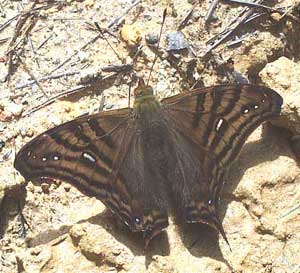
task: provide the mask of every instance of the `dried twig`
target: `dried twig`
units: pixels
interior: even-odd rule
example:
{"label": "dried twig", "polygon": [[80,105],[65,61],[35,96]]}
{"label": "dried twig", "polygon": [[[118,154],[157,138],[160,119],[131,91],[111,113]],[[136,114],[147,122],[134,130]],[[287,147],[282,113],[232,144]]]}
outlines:
{"label": "dried twig", "polygon": [[50,98],[49,97],[41,85],[38,80],[33,74],[28,67],[21,59],[19,56],[17,56],[18,58],[19,63],[23,66],[22,67],[27,74],[30,75],[30,76],[35,82],[38,86],[46,98]]}
{"label": "dried twig", "polygon": [[[106,72],[115,72],[119,73],[121,72],[123,73],[128,72],[133,69],[132,65],[128,64],[123,64],[121,65],[111,65],[100,68],[101,71]],[[42,78],[37,79],[38,82],[42,82],[48,80],[56,79],[80,74],[80,71],[74,71],[72,72],[67,72],[53,75],[49,75],[41,77]],[[20,85],[16,85],[16,89],[22,89],[30,86],[36,83],[36,81],[34,80],[32,80]]]}
{"label": "dried twig", "polygon": [[[38,79],[37,80],[39,82],[45,81],[47,80],[56,79],[64,77],[71,76],[78,74],[80,74],[79,70],[74,72],[64,73],[54,75],[50,75],[42,77]],[[32,80],[26,83],[19,85],[16,86],[16,89],[22,89],[30,86],[36,83],[36,80]]]}
{"label": "dried twig", "polygon": [[1,38],[0,40],[0,44],[7,42],[10,38],[8,37],[4,38]]}
{"label": "dried twig", "polygon": [[101,36],[101,34],[98,34],[98,35],[87,42],[82,46],[78,49],[73,52],[72,54],[56,67],[51,71],[47,74],[50,75],[63,66],[68,62],[81,51],[91,44],[98,40]]}
{"label": "dried twig", "polygon": [[38,51],[40,49],[52,38],[54,34],[52,32],[45,40],[41,42],[41,43],[37,48],[36,50]]}
{"label": "dried twig", "polygon": [[[252,16],[254,12],[253,10],[249,10],[249,8],[245,8],[240,14],[225,27],[225,29],[215,36],[208,41],[207,40],[207,44],[210,44],[204,54],[203,57],[207,55],[209,53],[215,48],[222,43],[231,35],[242,25],[244,25],[246,20],[251,16]],[[254,3],[261,3],[262,1],[263,0],[258,0]]]}
{"label": "dried twig", "polygon": [[118,27],[123,17],[131,10],[136,6],[139,4],[140,4],[141,0],[138,0],[136,1],[125,10],[123,14],[117,17],[109,23],[108,28],[112,28],[114,26]]}
{"label": "dried twig", "polygon": [[281,219],[287,216],[293,212],[299,209],[300,208],[300,204],[298,204],[292,208],[291,209],[280,216],[279,219]]}
{"label": "dried twig", "polygon": [[191,9],[187,11],[179,23],[177,29],[180,30],[185,27],[192,15],[195,7],[195,5],[193,5]]}
{"label": "dried twig", "polygon": [[266,10],[266,11],[279,13],[285,15],[281,17],[281,19],[285,16],[299,23],[300,21],[297,17],[289,13],[289,9],[294,7],[291,6],[291,7],[284,8],[284,11],[283,8],[275,8],[271,7],[261,4],[253,2],[249,2],[241,0],[225,0],[225,2],[230,2],[246,6]]}
{"label": "dried twig", "polygon": [[33,58],[39,68],[40,68],[39,62],[36,54],[36,51],[32,42],[32,40],[29,36],[28,39],[32,53],[33,53]]}
{"label": "dried twig", "polygon": [[8,81],[13,72],[13,68],[17,66],[17,63],[14,63],[15,60],[18,60],[17,55],[19,50],[23,48],[31,30],[33,29],[37,20],[37,15],[41,9],[47,9],[53,6],[54,4],[57,5],[57,3],[44,5],[37,7],[36,8],[37,2],[34,2],[26,11],[22,11],[15,19],[18,18],[17,23],[15,29],[14,34],[8,46],[7,54],[8,71],[4,81]]}
{"label": "dried twig", "polygon": [[213,13],[213,12],[218,4],[220,0],[213,0],[210,5],[206,15],[205,18],[205,23],[208,23],[210,20]]}
{"label": "dried twig", "polygon": [[19,17],[19,15],[15,15],[17,16],[13,16],[13,17],[9,19],[4,23],[0,26],[0,32],[10,25],[11,23]]}
{"label": "dried twig", "polygon": [[[22,116],[28,116],[33,113],[41,109],[46,106],[51,104],[57,100],[58,99],[66,98],[67,97],[78,92],[88,90],[92,88],[92,86],[90,85],[84,86],[86,85],[80,85],[82,86],[77,86],[76,88],[69,90],[68,90],[50,98],[41,104],[31,109],[26,113],[23,113]],[[114,73],[102,78],[101,81],[107,80],[116,76],[119,73]]]}

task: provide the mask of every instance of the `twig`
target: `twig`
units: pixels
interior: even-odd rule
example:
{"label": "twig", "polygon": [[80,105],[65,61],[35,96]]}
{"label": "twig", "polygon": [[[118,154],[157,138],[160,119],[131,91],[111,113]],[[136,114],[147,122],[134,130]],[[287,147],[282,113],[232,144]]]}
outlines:
{"label": "twig", "polygon": [[[215,48],[222,43],[231,35],[242,25],[243,25],[248,18],[252,15],[254,11],[253,10],[249,10],[249,8],[245,8],[233,21],[231,21],[229,25],[225,27],[226,28],[217,35],[208,41],[207,44],[212,43],[208,48],[204,54],[203,57],[207,55],[209,53]],[[258,3],[262,2],[262,0],[257,0],[256,3]]]}
{"label": "twig", "polygon": [[139,4],[140,4],[141,0],[138,0],[135,2],[126,9],[123,14],[117,17],[109,23],[108,28],[110,28],[115,25],[117,26],[115,27],[118,27],[122,18],[132,9]]}
{"label": "twig", "polygon": [[109,65],[102,68],[100,69],[104,72],[130,72],[128,71],[133,70],[133,66],[130,64],[124,64],[120,65]]}
{"label": "twig", "polygon": [[109,41],[105,36],[104,33],[97,22],[95,22],[95,25],[97,29],[101,35],[102,37],[100,38],[104,39],[114,53],[121,62],[123,62],[123,60],[116,51],[113,47]]}
{"label": "twig", "polygon": [[218,4],[220,0],[213,0],[210,5],[206,15],[205,18],[205,23],[208,23],[209,22],[211,17],[213,13],[213,12]]}
{"label": "twig", "polygon": [[[100,68],[101,71],[106,72],[116,72],[118,73],[123,72],[121,73],[127,72],[133,69],[132,65],[128,64],[123,64],[121,65],[111,65]],[[48,75],[37,79],[38,82],[42,82],[48,80],[71,76],[80,74],[82,72],[78,71],[74,71],[72,72],[64,73],[52,75]],[[18,85],[14,88],[18,89],[22,89],[32,85],[36,83],[36,81],[34,80],[32,80],[20,85]]]}
{"label": "twig", "polygon": [[19,56],[17,56],[20,64],[21,64],[25,72],[33,79],[40,89],[46,98],[50,98],[49,97],[43,88],[40,84],[38,80],[33,74],[28,67],[21,59]]}
{"label": "twig", "polygon": [[38,50],[44,46],[53,36],[55,34],[51,33],[49,36],[50,37],[48,37],[37,47],[37,51]]}
{"label": "twig", "polygon": [[[57,100],[57,99],[61,99],[65,97],[67,97],[78,92],[91,88],[91,86],[90,85],[86,86],[82,85],[70,90],[68,90],[66,91],[46,100],[46,101],[39,105],[31,109],[26,113],[22,114],[22,117],[27,116],[41,109],[46,106],[51,104]],[[119,73],[114,73],[102,78],[101,81],[107,80],[116,76]]]}
{"label": "twig", "polygon": [[252,35],[256,35],[257,32],[255,30],[254,32],[248,33],[245,34],[239,37],[237,36],[233,37],[235,38],[231,40],[225,45],[229,48],[232,47],[234,47],[239,44],[243,42],[246,38]]}
{"label": "twig", "polygon": [[[40,82],[52,79],[57,79],[63,77],[72,76],[81,73],[78,71],[74,71],[76,72],[63,73],[54,75],[50,75],[42,77],[36,80],[39,82]],[[32,85],[36,83],[35,79],[21,85],[17,85],[16,88],[17,89],[22,89]]]}
{"label": "twig", "polygon": [[33,53],[33,58],[39,68],[40,68],[39,62],[36,54],[36,50],[35,50],[33,45],[32,40],[29,36],[28,39],[32,53]]}
{"label": "twig", "polygon": [[185,14],[179,23],[177,29],[180,30],[185,27],[192,15],[195,7],[195,5],[193,5],[191,9],[185,13]]}
{"label": "twig", "polygon": [[7,42],[10,38],[8,37],[4,38],[1,38],[0,40],[0,44]]}
{"label": "twig", "polygon": [[[9,42],[7,53],[6,53],[8,61],[7,60],[8,66],[8,71],[4,81],[10,80],[9,79],[13,72],[13,66],[17,66],[18,65],[13,62],[17,54],[18,49],[22,48],[21,46],[25,44],[25,39],[27,39],[30,32],[33,28],[35,26],[36,20],[36,16],[39,11],[43,9],[47,9],[53,6],[54,4],[57,5],[57,3],[45,5],[43,5],[39,7],[35,7],[37,3],[36,0],[26,11],[22,11],[16,18],[18,18],[18,20],[15,28],[13,37],[11,39],[10,44]],[[28,25],[26,23],[29,21]],[[17,42],[18,37],[19,41]]]}
{"label": "twig", "polygon": [[17,15],[9,19],[3,24],[0,26],[0,32],[7,27],[15,20],[21,15]]}
{"label": "twig", "polygon": [[[289,10],[284,11],[280,8],[275,8],[271,7],[261,4],[253,2],[248,2],[241,0],[224,0],[222,1],[236,3],[242,5],[250,7],[252,7],[266,10],[270,12],[275,12],[285,15],[282,17],[286,16],[293,20],[297,21],[295,22],[300,22],[300,20],[295,16],[289,13]],[[287,8],[291,8],[293,7],[289,7]]]}
{"label": "twig", "polygon": [[[119,41],[119,37],[116,35],[111,31],[110,30],[110,29],[102,27],[101,28],[101,29],[103,33],[107,33],[111,36],[113,37]],[[86,29],[89,30],[93,31],[98,32],[98,29],[96,28],[94,23],[92,24],[89,22],[85,22],[86,26]]]}
{"label": "twig", "polygon": [[300,208],[300,204],[297,205],[292,208],[287,212],[286,212],[279,217],[278,219],[281,219],[287,216],[293,212]]}
{"label": "twig", "polygon": [[75,56],[82,50],[86,48],[89,45],[93,43],[98,40],[101,36],[101,34],[98,34],[98,35],[87,42],[81,47],[73,52],[72,54],[56,67],[51,71],[47,74],[49,75],[53,73],[57,70],[63,66]]}

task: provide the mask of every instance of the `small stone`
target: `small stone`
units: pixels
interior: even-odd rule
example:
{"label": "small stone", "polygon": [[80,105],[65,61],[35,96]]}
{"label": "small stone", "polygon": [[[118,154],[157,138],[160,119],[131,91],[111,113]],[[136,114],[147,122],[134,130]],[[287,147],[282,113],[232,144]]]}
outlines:
{"label": "small stone", "polygon": [[148,33],[147,35],[146,33],[145,39],[148,45],[156,45],[158,42],[159,38],[158,34],[154,33]]}
{"label": "small stone", "polygon": [[69,192],[71,188],[71,186],[67,184],[66,183],[63,187],[66,192]]}
{"label": "small stone", "polygon": [[20,104],[11,103],[6,107],[6,111],[10,112],[10,114],[11,112],[13,116],[17,117],[21,115],[23,111],[23,106]]}
{"label": "small stone", "polygon": [[53,181],[56,186],[58,187],[63,183],[59,180],[55,180]]}
{"label": "small stone", "polygon": [[13,116],[11,112],[7,111],[1,111],[0,114],[0,121],[3,122],[7,122],[11,120],[12,120]]}
{"label": "small stone", "polygon": [[30,250],[30,254],[36,256],[40,254],[42,250],[41,247],[36,247]]}
{"label": "small stone", "polygon": [[129,45],[127,46],[133,47],[137,46],[140,42],[141,40],[141,33],[139,28],[135,25],[124,25],[122,29],[121,30],[121,36],[124,41]]}
{"label": "small stone", "polygon": [[30,128],[21,128],[20,131],[21,136],[24,137],[32,137],[34,134],[33,130]]}
{"label": "small stone", "polygon": [[88,61],[89,59],[89,54],[88,52],[80,51],[79,51],[77,55],[80,60],[81,63],[84,63]]}
{"label": "small stone", "polygon": [[26,132],[26,136],[28,137],[32,137],[34,135],[34,131],[30,128],[28,128],[28,130]]}
{"label": "small stone", "polygon": [[281,20],[282,16],[280,13],[276,12],[275,12],[271,14],[272,19],[276,21],[277,22],[279,22]]}
{"label": "small stone", "polygon": [[50,185],[47,183],[42,183],[41,186],[43,193],[48,194],[49,194]]}
{"label": "small stone", "polygon": [[201,17],[201,13],[198,11],[196,11],[192,14],[192,18],[195,22],[196,21]]}
{"label": "small stone", "polygon": [[185,49],[189,48],[189,44],[184,36],[184,35],[182,32],[178,31],[174,31],[167,33],[167,51],[179,51]]}
{"label": "small stone", "polygon": [[32,193],[36,192],[35,191],[35,188],[33,184],[31,183],[33,182],[29,182],[26,188],[28,188],[26,189]]}

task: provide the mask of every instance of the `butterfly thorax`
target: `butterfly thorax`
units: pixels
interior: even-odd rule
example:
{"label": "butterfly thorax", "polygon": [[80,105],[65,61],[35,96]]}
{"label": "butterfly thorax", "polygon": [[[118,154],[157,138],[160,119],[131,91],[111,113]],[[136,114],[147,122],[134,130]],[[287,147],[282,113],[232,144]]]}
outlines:
{"label": "butterfly thorax", "polygon": [[134,91],[134,99],[135,97],[134,105],[134,109],[138,109],[140,107],[144,108],[159,107],[160,105],[160,103],[159,103],[154,95],[153,88],[150,86],[145,84],[145,82],[141,79],[140,79],[137,86]]}
{"label": "butterfly thorax", "polygon": [[158,101],[153,93],[153,88],[145,83],[141,78],[138,84],[134,91],[134,97],[135,99],[133,109],[134,107],[134,116],[136,120],[137,118],[138,129],[143,130],[150,127],[154,124],[160,123],[162,117],[161,114],[162,109],[159,101]]}

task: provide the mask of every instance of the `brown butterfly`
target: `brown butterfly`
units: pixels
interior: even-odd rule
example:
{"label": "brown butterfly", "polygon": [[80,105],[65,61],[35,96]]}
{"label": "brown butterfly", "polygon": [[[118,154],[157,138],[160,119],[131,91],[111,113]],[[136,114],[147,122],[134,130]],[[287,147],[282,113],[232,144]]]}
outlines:
{"label": "brown butterfly", "polygon": [[134,93],[135,98],[134,107],[101,112],[97,114],[81,117],[48,130],[25,145],[17,154],[14,164],[15,168],[28,180],[41,182],[45,179],[59,179],[70,183],[86,195],[98,198],[134,232],[143,232],[146,246],[152,238],[168,226],[168,218],[166,200],[170,193],[182,218],[189,223],[202,223],[210,225],[221,233],[224,239],[228,242],[217,211],[221,189],[228,169],[237,156],[248,136],[263,122],[279,115],[283,99],[272,89],[251,84],[214,86],[197,89],[158,101],[153,94],[153,89],[141,79]]}

